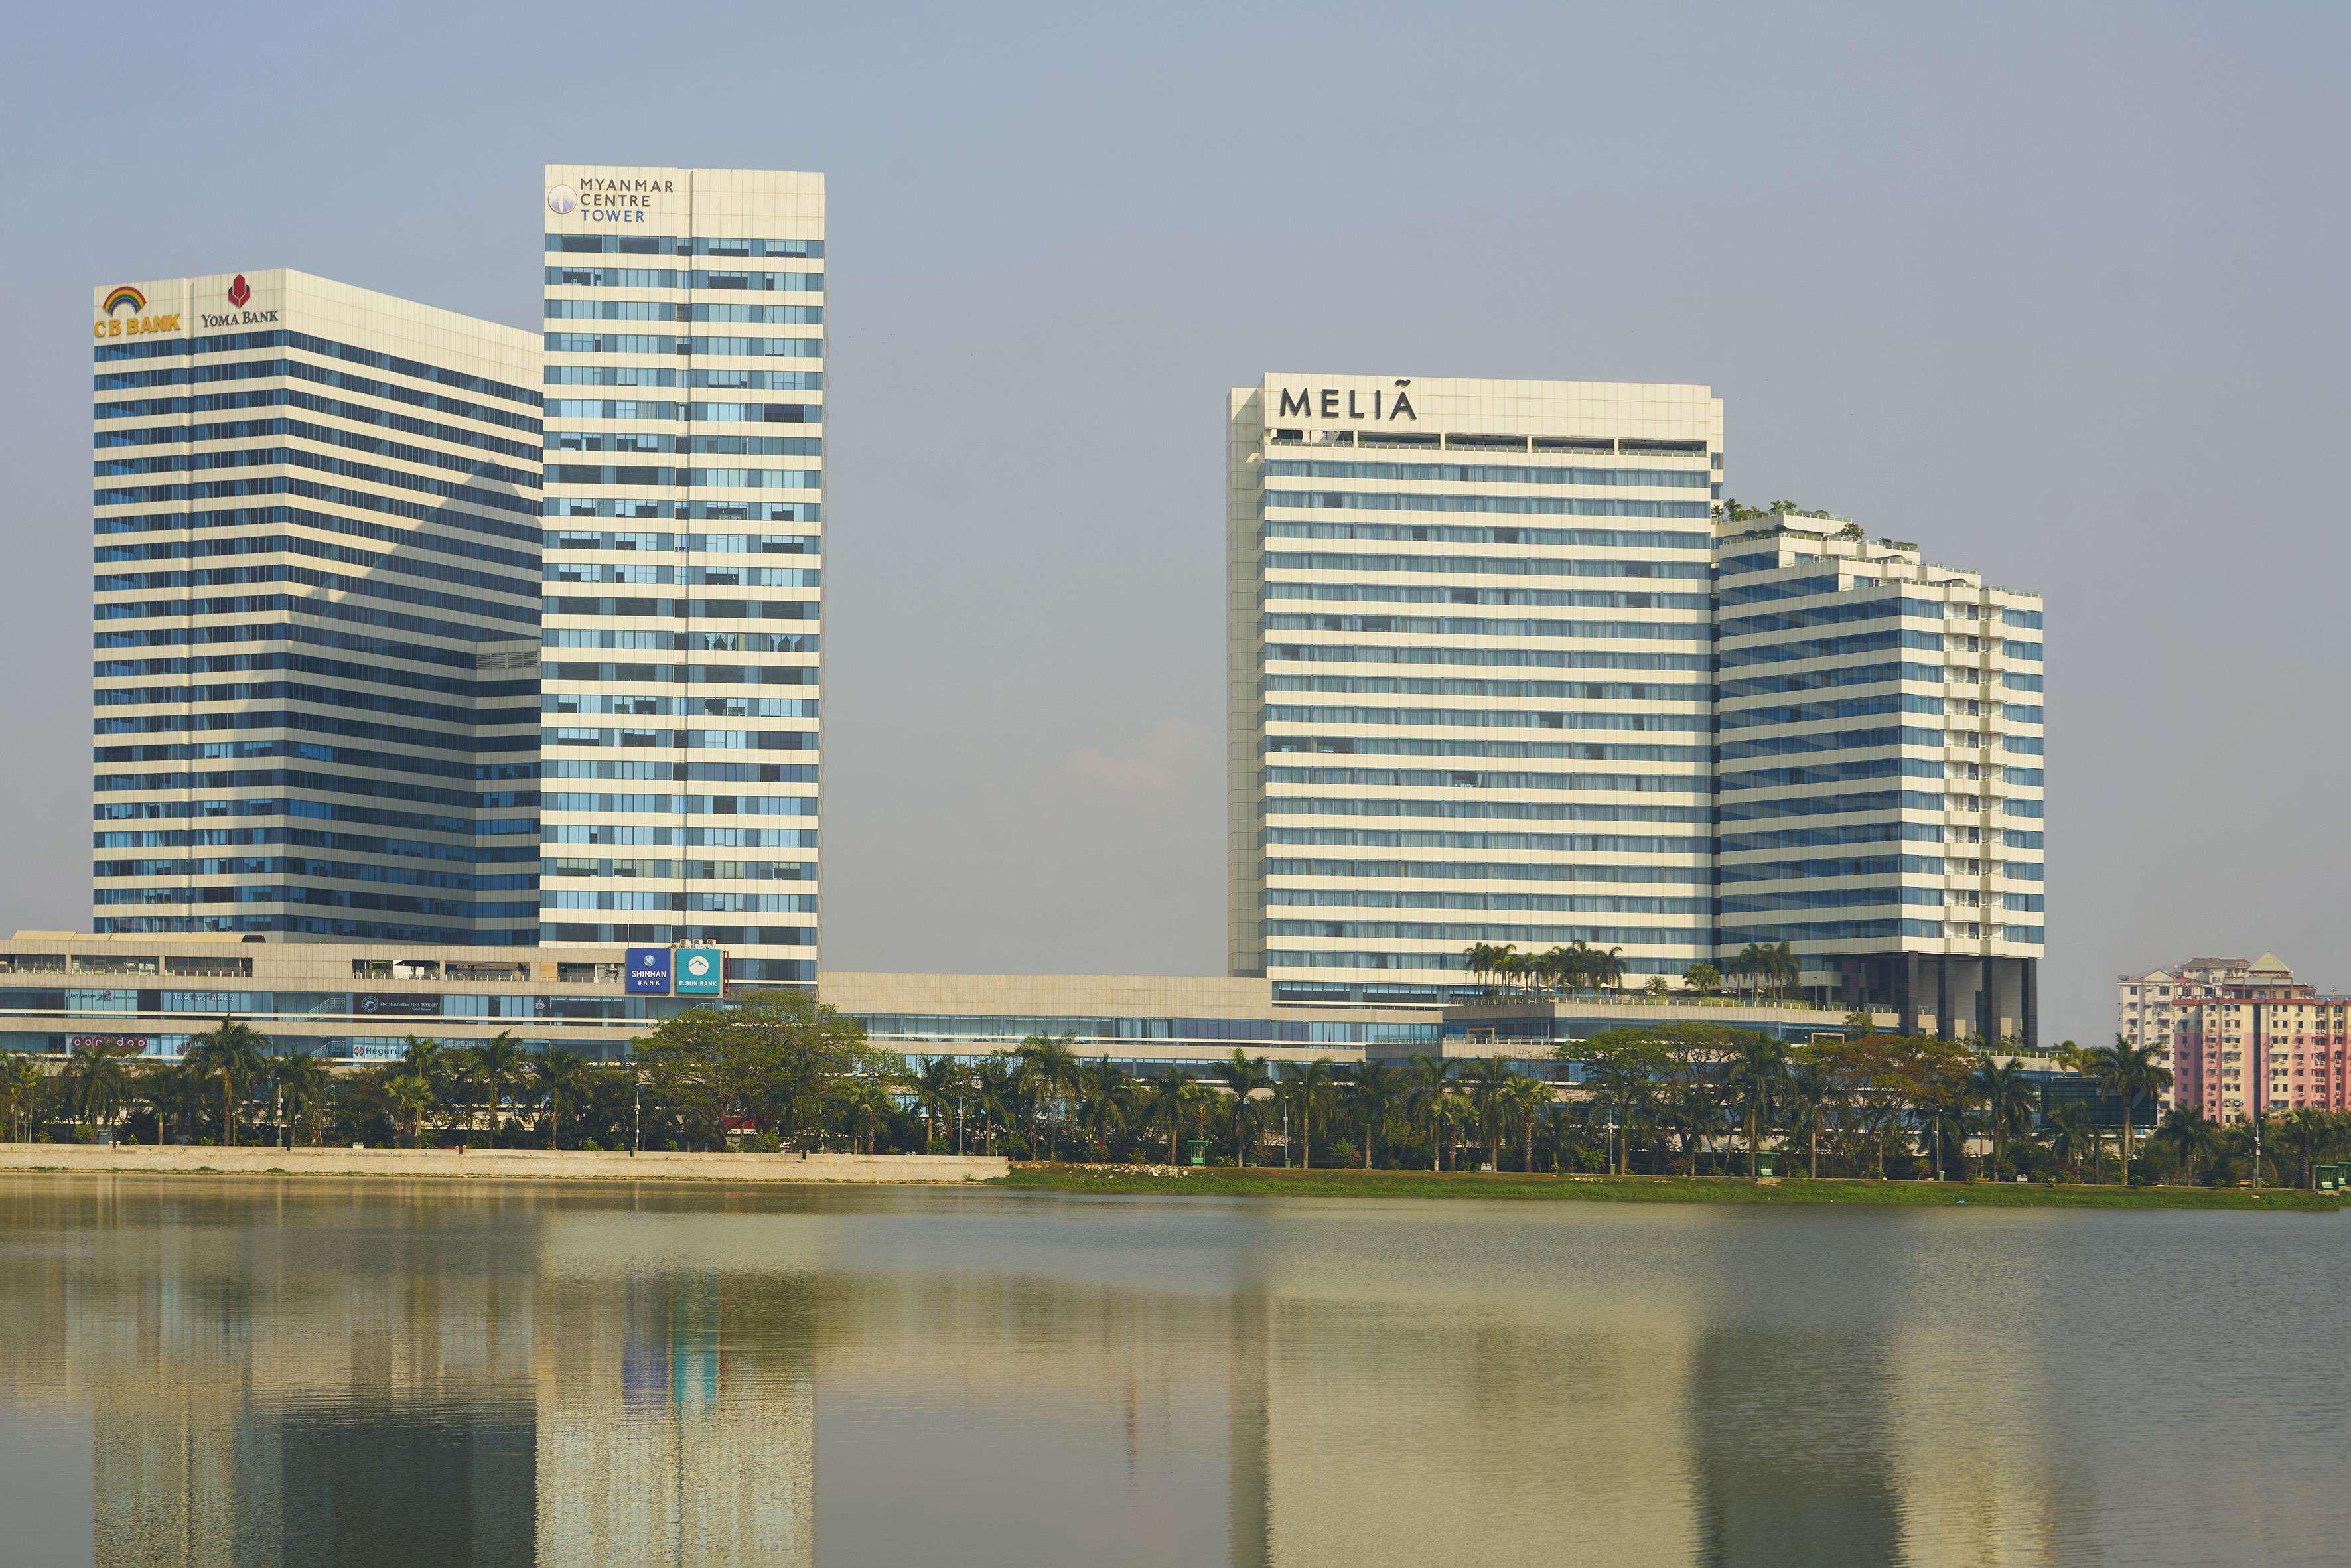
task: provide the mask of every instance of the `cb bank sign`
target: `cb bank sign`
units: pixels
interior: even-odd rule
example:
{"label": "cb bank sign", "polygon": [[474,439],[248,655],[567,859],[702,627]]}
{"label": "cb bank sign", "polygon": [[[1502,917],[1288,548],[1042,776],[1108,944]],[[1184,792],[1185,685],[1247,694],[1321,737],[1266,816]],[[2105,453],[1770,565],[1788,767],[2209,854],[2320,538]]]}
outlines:
{"label": "cb bank sign", "polygon": [[99,300],[92,335],[99,340],[166,332],[177,333],[182,329],[182,312],[150,313],[147,297],[136,286],[116,286]]}
{"label": "cb bank sign", "polygon": [[627,995],[669,995],[717,998],[723,994],[724,963],[723,949],[712,946],[690,945],[674,947],[634,946],[626,949],[624,974]]}

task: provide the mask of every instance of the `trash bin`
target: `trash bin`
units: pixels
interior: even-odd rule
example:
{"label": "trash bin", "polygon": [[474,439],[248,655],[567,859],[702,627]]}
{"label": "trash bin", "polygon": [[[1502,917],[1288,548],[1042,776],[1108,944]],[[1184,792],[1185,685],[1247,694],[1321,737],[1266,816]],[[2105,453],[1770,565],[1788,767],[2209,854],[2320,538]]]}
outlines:
{"label": "trash bin", "polygon": [[1196,1139],[1185,1140],[1185,1164],[1194,1166],[1207,1166],[1209,1145],[1207,1139]]}
{"label": "trash bin", "polygon": [[1757,1155],[1757,1174],[1760,1178],[1774,1178],[1776,1174],[1776,1151],[1759,1151]]}

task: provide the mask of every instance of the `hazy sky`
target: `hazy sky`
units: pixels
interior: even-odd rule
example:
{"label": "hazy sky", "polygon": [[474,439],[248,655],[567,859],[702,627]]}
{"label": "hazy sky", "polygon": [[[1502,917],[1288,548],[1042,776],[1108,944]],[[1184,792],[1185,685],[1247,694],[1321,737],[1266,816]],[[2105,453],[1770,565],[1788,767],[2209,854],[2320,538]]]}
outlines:
{"label": "hazy sky", "polygon": [[832,968],[1217,972],[1223,964],[1221,466],[1224,389],[1274,370],[1709,382],[1726,401],[1729,491],[1824,507],[2049,599],[2049,902],[2044,1034],[2095,1040],[2111,1030],[2113,972],[2197,953],[2276,950],[2314,979],[2350,981],[2342,690],[2346,552],[2324,475],[2342,460],[2349,8],[2342,5],[1614,5],[715,6],[562,5],[33,8],[10,22],[0,87],[10,165],[0,210],[10,344],[0,376],[9,716],[0,928],[88,925],[88,288],[122,279],[286,265],[537,329],[542,162],[566,161],[814,169],[829,175],[831,298],[826,962]]}

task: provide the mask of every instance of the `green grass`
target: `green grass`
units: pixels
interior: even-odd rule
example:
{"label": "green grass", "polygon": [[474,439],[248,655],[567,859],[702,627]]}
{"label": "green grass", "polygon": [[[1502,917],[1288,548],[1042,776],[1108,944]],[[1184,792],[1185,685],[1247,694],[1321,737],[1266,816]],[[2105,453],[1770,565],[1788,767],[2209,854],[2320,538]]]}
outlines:
{"label": "green grass", "polygon": [[1192,1168],[1022,1164],[990,1185],[1021,1190],[1119,1195],[1142,1194],[1201,1197],[1385,1197],[1760,1204],[1859,1204],[1882,1206],[2236,1209],[2277,1212],[2337,1212],[2342,1195],[2307,1191],[2070,1186],[1789,1178],[1763,1184],[1726,1177],[1593,1176],[1388,1170],[1203,1167]]}

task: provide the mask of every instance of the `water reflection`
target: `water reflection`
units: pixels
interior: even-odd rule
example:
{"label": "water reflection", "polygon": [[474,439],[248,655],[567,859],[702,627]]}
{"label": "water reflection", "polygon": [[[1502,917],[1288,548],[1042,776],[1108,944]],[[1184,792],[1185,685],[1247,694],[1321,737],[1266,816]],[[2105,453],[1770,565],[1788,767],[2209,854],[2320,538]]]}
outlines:
{"label": "water reflection", "polygon": [[86,1492],[56,1480],[68,1456],[0,1467],[0,1508],[16,1547],[98,1563],[1094,1562],[1307,1565],[1567,1561],[1665,1563],[2342,1561],[2351,1556],[2351,1508],[2339,1478],[2346,1420],[2342,1222],[2204,1216],[1672,1212],[1593,1206],[1162,1205],[966,1194],[511,1188],[47,1177],[0,1187],[0,1443],[88,1444]]}

